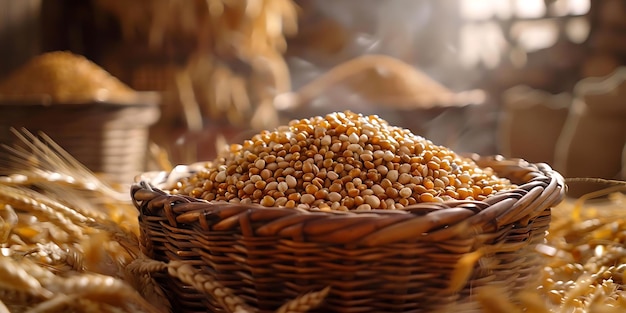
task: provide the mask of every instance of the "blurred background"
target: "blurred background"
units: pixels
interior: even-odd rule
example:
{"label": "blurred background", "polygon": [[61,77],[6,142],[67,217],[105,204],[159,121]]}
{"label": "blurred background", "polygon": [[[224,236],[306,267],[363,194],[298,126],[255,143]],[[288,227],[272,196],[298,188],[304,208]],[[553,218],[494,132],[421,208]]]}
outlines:
{"label": "blurred background", "polygon": [[272,128],[291,120],[347,109],[366,114],[377,114],[394,125],[405,127],[455,151],[523,158],[532,162],[547,162],[567,177],[595,177],[625,179],[626,103],[623,84],[626,55],[626,1],[620,0],[307,0],[0,0],[0,80],[6,80],[29,60],[50,51],[68,51],[87,58],[138,92],[158,92],[159,118],[149,124],[149,139],[127,142],[145,148],[148,160],[139,171],[212,159],[221,144],[238,142],[261,129]]}

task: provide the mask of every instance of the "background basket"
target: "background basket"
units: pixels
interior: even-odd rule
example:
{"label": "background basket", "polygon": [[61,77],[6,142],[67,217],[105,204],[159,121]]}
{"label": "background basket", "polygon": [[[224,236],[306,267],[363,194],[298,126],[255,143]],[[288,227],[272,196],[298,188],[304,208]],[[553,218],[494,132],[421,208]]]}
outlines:
{"label": "background basket", "polygon": [[0,143],[11,145],[19,141],[11,132],[10,128],[24,128],[33,133],[43,132],[79,161],[94,172],[104,174],[116,182],[130,184],[138,173],[144,172],[149,132],[149,127],[157,121],[160,115],[157,97],[150,92],[138,98],[138,103],[123,104],[108,102],[74,103],[70,104],[48,104],[38,101],[0,101]]}
{"label": "background basket", "polygon": [[[475,156],[475,161],[482,167],[492,167],[500,176],[510,178],[519,188],[499,193],[483,201],[453,201],[442,203],[422,203],[407,207],[403,210],[356,212],[311,212],[303,210],[223,203],[210,203],[185,196],[170,195],[154,187],[167,181],[167,174],[144,179],[133,186],[131,192],[134,203],[141,213],[139,218],[144,252],[150,257],[161,261],[184,260],[211,276],[262,312],[271,312],[288,300],[307,292],[331,286],[331,290],[319,312],[428,312],[448,309],[471,311],[479,308],[470,295],[485,284],[502,283],[508,293],[513,293],[534,283],[540,273],[542,259],[534,250],[536,244],[542,242],[550,221],[550,209],[563,199],[565,191],[564,179],[545,164],[531,164],[522,160]],[[172,306],[183,312],[224,312],[215,300],[203,295],[163,273],[155,275],[172,302]],[[455,271],[460,261],[469,264],[467,271]],[[472,256],[480,256],[477,262],[468,262]]]}

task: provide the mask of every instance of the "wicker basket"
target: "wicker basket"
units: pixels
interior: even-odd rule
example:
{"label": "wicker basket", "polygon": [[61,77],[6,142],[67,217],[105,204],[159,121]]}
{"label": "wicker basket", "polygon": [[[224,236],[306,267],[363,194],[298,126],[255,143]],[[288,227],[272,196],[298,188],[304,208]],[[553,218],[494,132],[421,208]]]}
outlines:
{"label": "wicker basket", "polygon": [[66,151],[91,170],[105,175],[116,182],[131,184],[135,176],[145,170],[145,163],[148,141],[149,127],[157,121],[160,115],[157,95],[153,93],[140,93],[136,102],[130,103],[99,102],[60,104],[49,104],[36,98],[31,101],[0,99],[0,143],[11,145],[20,141],[11,133],[10,128],[24,128],[33,133],[42,132],[49,136]]}
{"label": "wicker basket", "polygon": [[[288,300],[307,292],[331,286],[331,290],[319,312],[430,312],[439,310],[472,311],[479,308],[470,295],[483,284],[502,283],[510,294],[537,282],[543,258],[534,251],[536,244],[542,242],[549,225],[551,208],[562,200],[566,189],[562,176],[544,164],[531,164],[522,160],[474,156],[480,167],[491,167],[501,176],[511,179],[519,188],[497,194],[484,201],[454,201],[442,203],[421,203],[401,210],[357,212],[311,212],[293,209],[222,203],[210,203],[184,196],[172,196],[154,186],[164,186],[168,173],[140,178],[130,191],[134,204],[138,208],[143,248],[148,256],[161,261],[186,260],[230,289],[261,312],[271,312]],[[173,306],[181,312],[224,312],[214,299],[202,295],[163,273],[156,277],[170,297]],[[451,276],[461,257],[478,250],[484,253],[475,264],[467,281]]]}

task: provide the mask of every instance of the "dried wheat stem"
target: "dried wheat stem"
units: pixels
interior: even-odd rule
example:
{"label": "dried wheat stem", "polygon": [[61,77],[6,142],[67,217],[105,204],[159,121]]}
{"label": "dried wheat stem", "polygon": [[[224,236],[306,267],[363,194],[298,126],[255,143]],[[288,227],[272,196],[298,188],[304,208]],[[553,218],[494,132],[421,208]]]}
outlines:
{"label": "dried wheat stem", "polygon": [[112,312],[125,312],[127,313],[136,311],[128,309],[123,309],[119,307],[93,301],[89,299],[80,298],[80,295],[71,295],[59,294],[48,300],[41,302],[24,312],[27,313],[36,313],[59,312],[75,311],[82,312],[99,312],[103,313]]}
{"label": "dried wheat stem", "polygon": [[6,288],[0,286],[0,300],[10,307],[21,306],[28,306],[41,301],[45,300],[46,298],[41,296],[35,295],[34,296],[30,290],[16,290],[13,288]]}
{"label": "dried wheat stem", "polygon": [[[9,175],[0,177],[0,184],[11,186],[24,186],[26,187],[35,185],[40,186],[57,186],[66,190],[70,190],[78,192],[88,192],[100,195],[116,201],[124,201],[128,200],[120,195],[116,196],[111,196],[111,192],[95,189],[99,185],[92,182],[81,181],[79,177],[70,174],[47,171],[35,168],[22,169],[19,165],[14,165],[10,168],[11,174]],[[15,172],[20,172],[19,174],[15,174]]]}
{"label": "dried wheat stem", "polygon": [[24,184],[33,183],[60,183],[79,190],[87,190],[97,192],[112,199],[127,201],[128,195],[116,190],[96,177],[86,166],[81,163],[44,133],[39,133],[39,138],[23,128],[19,130],[11,128],[12,133],[29,149],[17,145],[13,147],[2,145],[8,153],[2,159],[7,163],[9,172],[13,174],[20,173],[2,182],[8,182]]}
{"label": "dried wheat stem", "polygon": [[111,219],[111,209],[108,208],[101,202],[105,201],[112,206],[121,207],[127,203],[115,200],[101,193],[77,189],[71,186],[66,186],[52,182],[46,182],[35,185],[40,190],[43,195],[58,203],[61,203],[88,219],[102,221]]}
{"label": "dried wheat stem", "polygon": [[183,282],[192,286],[198,290],[215,298],[225,311],[232,313],[239,313],[254,312],[257,311],[250,307],[240,298],[234,295],[233,291],[230,289],[225,287],[210,276],[202,274],[191,265],[178,261],[171,261],[168,265],[168,274],[179,279]]}
{"label": "dried wheat stem", "polygon": [[122,307],[105,303],[93,301],[88,299],[78,298],[73,306],[76,310],[80,312],[88,312],[111,313],[133,313],[146,312],[140,308],[130,305],[122,306]]}
{"label": "dried wheat stem", "polygon": [[88,221],[89,219],[76,211],[59,203],[46,198],[42,195],[33,191],[21,188],[17,188],[0,185],[0,201],[11,205],[16,208],[35,211],[43,214],[52,222],[68,233],[72,237],[77,239],[83,237],[82,229],[75,223],[82,223]]}
{"label": "dried wheat stem", "polygon": [[196,96],[193,90],[193,83],[190,78],[188,73],[185,71],[180,71],[176,73],[175,80],[176,86],[179,93],[179,100],[183,107],[183,111],[187,128],[191,131],[200,131],[203,127],[202,115],[199,109],[199,105],[197,102]]}
{"label": "dried wheat stem", "polygon": [[73,303],[78,299],[75,295],[58,294],[50,299],[39,303],[33,307],[27,310],[25,313],[38,313],[55,312],[59,312],[66,311],[68,307],[71,307]]}
{"label": "dried wheat stem", "polygon": [[13,232],[12,231],[13,227],[18,223],[19,219],[18,215],[12,207],[8,205],[0,205],[0,244],[7,243]]}
{"label": "dried wheat stem", "polygon": [[330,290],[330,287],[326,287],[320,291],[308,293],[300,296],[297,298],[288,302],[279,308],[275,313],[303,313],[315,308],[319,306],[324,300],[327,296]]}
{"label": "dried wheat stem", "polygon": [[[0,256],[0,277],[3,277],[0,281],[0,288],[17,291],[26,292],[32,295],[48,298],[52,295],[49,290],[46,290],[41,284],[37,276],[45,276],[44,270],[37,266],[33,266],[32,262],[24,260],[19,264],[14,260],[8,257]],[[40,270],[32,272],[35,268]]]}
{"label": "dried wheat stem", "polygon": [[84,267],[83,263],[84,261],[84,255],[82,254],[74,248],[68,248],[64,260],[66,265],[67,264],[72,270],[77,271],[82,271]]}
{"label": "dried wheat stem", "polygon": [[71,271],[76,271],[74,272],[82,271],[83,267],[83,255],[74,247],[67,247],[61,248],[55,243],[50,242],[41,244],[39,242],[34,249],[24,252],[23,256],[33,261],[34,265],[48,269],[52,273],[56,274]]}
{"label": "dried wheat stem", "polygon": [[145,299],[154,304],[159,304],[159,307],[172,308],[166,296],[161,288],[151,275],[153,273],[162,271],[166,269],[168,265],[166,263],[150,259],[141,253],[137,258],[128,264],[125,268],[126,273],[128,274],[133,281],[134,286]]}
{"label": "dried wheat stem", "polygon": [[171,305],[166,295],[163,291],[158,283],[154,280],[150,274],[141,274],[134,277],[134,287],[142,296],[145,299],[157,307],[162,308],[166,308],[169,312],[171,309]]}
{"label": "dried wheat stem", "polygon": [[486,285],[476,289],[476,301],[481,305],[482,312],[487,313],[497,313],[506,312],[517,313],[521,313],[521,309],[520,309],[513,304],[508,296],[503,290],[502,286]]}
{"label": "dried wheat stem", "polygon": [[131,287],[121,280],[109,276],[94,274],[82,274],[66,278],[58,278],[49,280],[42,282],[45,287],[56,294],[68,294],[80,296],[81,298],[112,305],[117,306],[137,305],[143,312],[158,313],[162,313],[143,298]]}
{"label": "dried wheat stem", "polygon": [[168,268],[168,264],[160,261],[152,260],[142,255],[127,265],[126,270],[131,273],[138,274],[152,273],[162,271]]}
{"label": "dried wheat stem", "polygon": [[590,177],[568,177],[564,179],[566,183],[580,182],[587,183],[595,183],[609,185],[619,185],[625,187],[626,187],[626,183],[625,181],[600,178]]}
{"label": "dried wheat stem", "polygon": [[[52,199],[43,194],[25,187],[11,187],[0,184],[0,200],[8,201],[8,204],[23,204],[27,206],[33,206],[33,209],[37,210],[39,206],[45,207],[41,211],[45,213],[49,211],[57,212],[66,217],[66,219],[75,223],[83,223],[88,221],[91,219],[76,210],[65,205],[54,199]],[[16,206],[18,208],[22,207]]]}
{"label": "dried wheat stem", "polygon": [[131,256],[136,256],[140,253],[138,248],[140,245],[137,236],[122,229],[119,225],[107,220],[101,221],[91,221],[86,223],[86,225],[99,230],[106,232],[110,239],[114,240],[120,244]]}

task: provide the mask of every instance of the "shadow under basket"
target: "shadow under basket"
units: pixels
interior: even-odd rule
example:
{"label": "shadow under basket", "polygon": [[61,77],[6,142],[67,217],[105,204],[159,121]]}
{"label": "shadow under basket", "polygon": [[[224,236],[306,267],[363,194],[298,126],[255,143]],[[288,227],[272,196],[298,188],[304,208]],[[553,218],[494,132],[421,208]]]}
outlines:
{"label": "shadow under basket", "polygon": [[[161,190],[168,178],[168,173],[145,174],[132,186],[131,196],[140,213],[139,219],[143,249],[147,256],[160,261],[186,261],[228,288],[260,312],[272,312],[289,300],[305,293],[331,287],[325,302],[313,312],[418,312],[449,311],[479,312],[480,306],[472,296],[481,286],[500,283],[509,295],[538,284],[544,258],[535,251],[536,244],[543,242],[549,225],[551,208],[562,200],[566,189],[563,178],[546,164],[532,164],[522,160],[473,156],[479,166],[493,168],[499,176],[509,178],[518,188],[501,192],[483,201],[452,201],[441,203],[419,203],[400,210],[353,212],[319,212],[228,203],[208,202],[185,196],[171,195]],[[177,312],[225,312],[214,298],[200,293],[164,272],[154,274]],[[471,253],[482,255],[469,272],[455,272],[458,262]],[[460,277],[467,273],[467,280]]]}
{"label": "shadow under basket", "polygon": [[103,175],[115,182],[127,184],[132,183],[135,176],[145,170],[145,166],[149,132],[149,127],[157,121],[160,115],[157,96],[151,92],[138,97],[136,103],[97,102],[62,104],[50,104],[40,101],[0,101],[0,143],[12,145],[20,142],[11,132],[10,127],[18,129],[23,128],[34,134],[41,132],[48,136],[72,156],[92,171]]}

